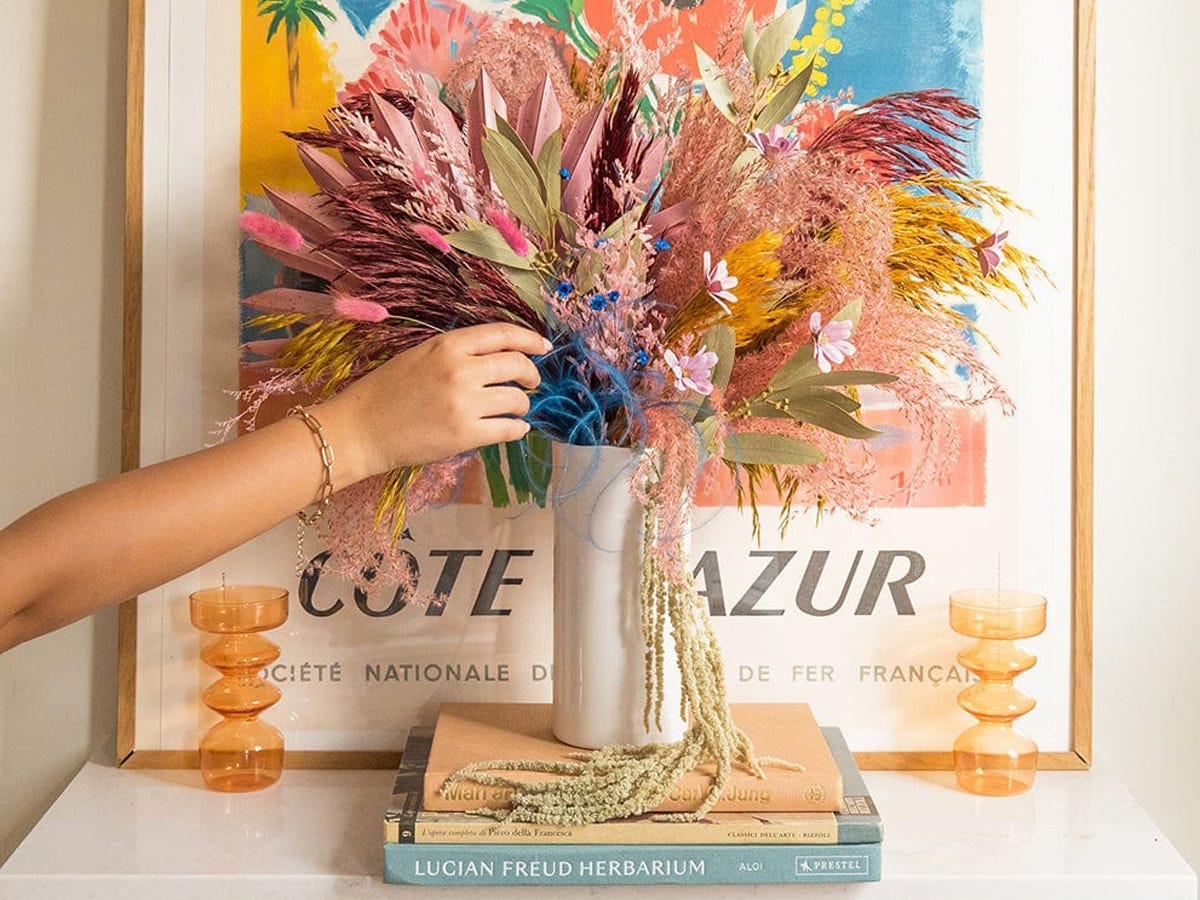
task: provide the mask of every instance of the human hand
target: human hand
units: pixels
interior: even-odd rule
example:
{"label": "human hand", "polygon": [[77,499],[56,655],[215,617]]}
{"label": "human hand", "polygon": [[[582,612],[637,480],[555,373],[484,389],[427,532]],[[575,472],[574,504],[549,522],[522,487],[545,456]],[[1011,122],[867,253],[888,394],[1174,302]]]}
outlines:
{"label": "human hand", "polygon": [[547,353],[552,347],[548,339],[514,324],[489,324],[447,332],[393,358],[315,409],[336,455],[335,486],[339,488],[369,476],[400,467],[439,460],[477,447],[521,439],[530,429],[522,418],[530,409],[528,394],[540,384],[540,376],[529,355]]}

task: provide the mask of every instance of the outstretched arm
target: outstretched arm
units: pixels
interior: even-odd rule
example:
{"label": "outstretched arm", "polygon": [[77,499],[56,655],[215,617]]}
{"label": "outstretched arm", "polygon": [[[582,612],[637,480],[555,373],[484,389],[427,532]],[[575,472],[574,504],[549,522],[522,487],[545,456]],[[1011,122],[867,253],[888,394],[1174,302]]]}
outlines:
{"label": "outstretched arm", "polygon": [[[316,499],[325,474],[313,435],[300,419],[289,418],[223,444],[90,485],[47,501],[0,532],[0,652],[181,575],[265,531]],[[393,359],[331,399],[311,408],[336,456],[333,472],[335,490],[397,466],[425,463],[480,446],[518,439],[529,429],[521,418],[530,406],[524,390],[536,388],[539,374],[527,355],[547,352],[547,340],[513,325],[487,325],[444,334]]]}

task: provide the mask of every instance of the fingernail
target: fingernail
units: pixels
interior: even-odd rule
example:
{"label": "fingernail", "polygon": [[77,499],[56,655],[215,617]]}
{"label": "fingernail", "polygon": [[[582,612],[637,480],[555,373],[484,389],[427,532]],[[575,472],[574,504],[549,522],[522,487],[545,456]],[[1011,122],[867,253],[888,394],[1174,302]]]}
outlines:
{"label": "fingernail", "polygon": [[548,352],[553,349],[553,345],[551,341],[543,337],[543,342],[544,352]]}

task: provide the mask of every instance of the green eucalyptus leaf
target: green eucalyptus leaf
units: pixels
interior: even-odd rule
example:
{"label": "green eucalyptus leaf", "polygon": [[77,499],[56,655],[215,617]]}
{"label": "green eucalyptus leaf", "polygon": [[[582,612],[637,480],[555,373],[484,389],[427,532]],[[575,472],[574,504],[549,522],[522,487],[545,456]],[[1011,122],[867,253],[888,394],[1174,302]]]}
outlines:
{"label": "green eucalyptus leaf", "polygon": [[758,40],[753,13],[749,12],[743,28],[742,37],[743,48],[747,61],[751,59],[753,55],[755,46]]}
{"label": "green eucalyptus leaf", "polygon": [[861,404],[849,395],[826,387],[810,387],[806,385],[803,388],[807,397],[830,403],[847,413],[852,414],[861,409]]}
{"label": "green eucalyptus leaf", "polygon": [[503,266],[525,270],[533,270],[532,260],[517,255],[496,229],[489,225],[481,225],[466,230],[445,235],[446,241],[453,247],[459,250]]}
{"label": "green eucalyptus leaf", "polygon": [[710,98],[725,117],[736,123],[736,110],[732,90],[727,80],[714,60],[697,45],[695,49],[699,71],[706,90]]}
{"label": "green eucalyptus leaf", "polygon": [[600,253],[591,251],[581,254],[572,279],[577,293],[583,295],[589,294],[597,288],[604,274],[604,262]]}
{"label": "green eucalyptus leaf", "polygon": [[728,385],[736,353],[735,335],[734,331],[730,326],[718,324],[708,329],[702,337],[701,344],[711,351],[717,354],[717,361],[710,376],[711,383],[716,387],[723,390]]}
{"label": "green eucalyptus leaf", "polygon": [[780,435],[750,432],[728,433],[724,445],[724,459],[744,465],[751,464],[774,465],[808,465],[820,462],[826,457],[818,448],[804,441]]}
{"label": "green eucalyptus leaf", "polygon": [[819,369],[815,360],[813,343],[809,342],[803,346],[780,367],[770,381],[769,389],[774,392],[782,391],[806,378],[819,373]]}
{"label": "green eucalyptus leaf", "polygon": [[765,27],[756,44],[751,59],[753,71],[756,82],[765,78],[786,53],[797,35],[806,12],[806,1],[802,0],[788,9]]}
{"label": "green eucalyptus leaf", "polygon": [[845,305],[830,321],[843,321],[848,320],[857,328],[861,315],[863,303],[862,299],[858,298]]}
{"label": "green eucalyptus leaf", "polygon": [[553,213],[560,209],[562,179],[560,175],[563,140],[561,129],[558,129],[546,138],[539,152],[536,164],[545,192],[546,207]]}
{"label": "green eucalyptus leaf", "polygon": [[509,122],[501,116],[497,116],[495,131],[509,142],[525,160],[528,167],[535,172],[539,171],[538,166],[530,150],[525,145],[523,141]]}
{"label": "green eucalyptus leaf", "polygon": [[750,404],[746,412],[746,417],[757,418],[795,418],[781,405],[775,405],[766,401],[757,401]]}
{"label": "green eucalyptus leaf", "polygon": [[811,386],[807,380],[796,384],[783,391],[771,394],[763,403],[774,403],[788,405],[807,400],[815,399],[830,403],[849,413],[856,412],[862,405],[846,394],[827,387]]}
{"label": "green eucalyptus leaf", "polygon": [[636,229],[645,209],[645,203],[636,205],[610,224],[601,232],[600,237],[611,238],[623,235]]}
{"label": "green eucalyptus leaf", "polygon": [[701,448],[703,452],[711,455],[714,451],[717,428],[717,418],[711,415],[697,422],[696,429],[700,440]]}
{"label": "green eucalyptus leaf", "polygon": [[756,127],[765,130],[788,119],[803,97],[812,75],[815,63],[815,57],[807,67],[782,87],[765,106],[756,119]]}
{"label": "green eucalyptus leaf", "polygon": [[760,163],[764,158],[762,153],[755,146],[748,146],[737,156],[733,164],[733,171],[738,174],[744,169],[752,165]]}
{"label": "green eucalyptus leaf", "polygon": [[803,380],[804,385],[839,386],[852,386],[886,384],[896,382],[899,377],[889,374],[866,370],[843,370],[827,373],[821,373]]}
{"label": "green eucalyptus leaf", "polygon": [[815,397],[807,399],[802,399],[789,403],[789,413],[798,420],[846,437],[858,439],[867,439],[879,436],[882,432],[867,427],[837,405],[822,398]]}
{"label": "green eucalyptus leaf", "polygon": [[565,239],[568,244],[574,243],[577,235],[582,226],[572,217],[560,209],[553,212],[553,220],[556,227],[561,230]]}
{"label": "green eucalyptus leaf", "polygon": [[540,177],[531,158],[500,133],[490,129],[485,132],[482,144],[483,153],[492,178],[505,201],[522,223],[541,234],[546,234],[549,221]]}
{"label": "green eucalyptus leaf", "polygon": [[786,390],[772,395],[765,399],[753,402],[749,407],[748,414],[753,417],[801,419],[795,411],[797,403],[808,400],[820,400],[836,406],[848,414],[857,412],[861,405],[846,394],[825,387],[809,387],[804,382]]}
{"label": "green eucalyptus leaf", "polygon": [[543,321],[546,319],[547,309],[542,290],[542,278],[537,272],[527,269],[518,269],[506,267],[505,274],[519,296]]}

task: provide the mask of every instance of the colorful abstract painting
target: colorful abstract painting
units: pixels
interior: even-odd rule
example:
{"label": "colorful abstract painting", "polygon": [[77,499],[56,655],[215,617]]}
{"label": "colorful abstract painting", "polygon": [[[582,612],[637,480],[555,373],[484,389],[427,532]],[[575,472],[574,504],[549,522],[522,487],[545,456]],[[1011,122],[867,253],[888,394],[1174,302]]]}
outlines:
{"label": "colorful abstract painting", "polygon": [[[460,43],[475,26],[459,5],[449,6],[433,0],[328,0],[242,0],[242,124],[241,169],[242,201],[246,209],[270,211],[262,184],[285,190],[311,190],[312,184],[287,134],[319,125],[346,83],[360,81],[378,90],[387,90],[387,60],[419,59],[430,72],[448,71]],[[809,96],[837,97],[847,105],[898,91],[943,87],[978,105],[981,93],[983,24],[981,0],[930,0],[918,3],[893,0],[813,0],[792,46],[792,57],[816,50]],[[981,506],[986,500],[987,422],[978,411],[954,410],[962,444],[954,474],[912,493],[903,490],[920,451],[899,410],[867,404],[865,418],[874,427],[888,429],[888,436],[875,444],[879,478],[893,488],[891,503],[912,506]],[[596,52],[597,38],[614,26],[612,0],[520,0],[474,5],[480,19],[506,15],[560,29],[564,45],[585,57]],[[667,65],[695,67],[694,45],[707,47],[727,17],[729,6],[720,2],[678,3],[683,41]],[[244,298],[273,286],[280,267],[244,239],[241,248],[241,293]],[[284,335],[260,333],[246,327],[240,386],[251,387],[265,370],[254,350]],[[717,505],[729,497],[728,486],[719,485],[699,502]],[[772,0],[756,0],[751,9],[760,16],[776,10]],[[978,174],[977,146],[965,147],[969,167]],[[265,409],[266,420],[283,410]],[[468,488],[463,498],[478,496]]]}
{"label": "colorful abstract painting", "polygon": [[[810,0],[791,51],[815,57],[810,95],[849,107],[891,92],[945,87],[979,107],[982,118],[964,149],[971,174],[1003,186],[1034,215],[1015,215],[978,247],[980,270],[1002,256],[1002,232],[1042,260],[1051,279],[1014,315],[965,295],[946,299],[973,329],[980,355],[1008,388],[1017,412],[960,413],[957,464],[941,483],[911,490],[917,437],[898,409],[863,391],[864,420],[889,433],[874,443],[874,478],[897,499],[861,521],[831,507],[805,510],[782,535],[768,510],[760,534],[718,489],[695,511],[690,560],[723,652],[732,702],[809,702],[821,721],[841,726],[854,750],[887,752],[886,765],[903,763],[905,751],[946,751],[967,723],[953,700],[970,676],[956,660],[963,642],[947,628],[947,596],[963,587],[1018,587],[1048,596],[1046,633],[1037,639],[1038,665],[1022,679],[1039,704],[1022,723],[1048,753],[1071,748],[1078,616],[1075,595],[1074,345],[1088,337],[1075,303],[1076,7],[1070,0]],[[386,88],[386,58],[410,58],[430,72],[451,65],[479,17],[556,31],[563,51],[587,56],[613,19],[606,0],[468,0],[470,14],[448,0],[147,0],[140,452],[145,465],[211,444],[214,426],[236,415],[235,389],[259,382],[281,333],[253,331],[239,301],[294,277],[239,235],[239,208],[273,212],[264,186],[310,194],[314,186],[289,135],[320,126],[348,83]],[[289,751],[397,751],[414,723],[431,723],[440,702],[547,702],[552,694],[553,511],[532,504],[495,508],[481,473],[458,494],[410,519],[400,541],[430,602],[393,584],[355,584],[309,564],[298,578],[296,522],[290,521],[137,600],[136,646],[121,659],[136,664],[136,749],[192,750],[212,719],[199,698],[212,679],[187,614],[189,592],[228,581],[285,585],[292,595],[288,623],[276,633],[284,654],[264,675],[284,693],[270,717],[285,733]],[[725,2],[676,0],[686,40],[706,46],[730,8]],[[309,530],[303,560],[317,564],[329,549]],[[948,388],[966,389],[972,373],[940,368]],[[773,13],[771,0],[758,0],[757,13]]]}

